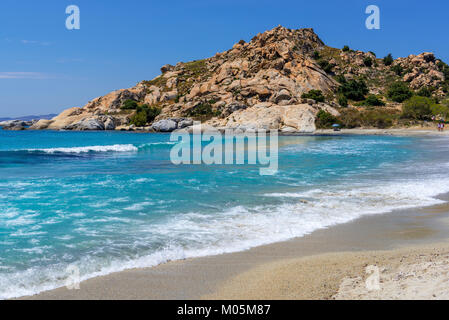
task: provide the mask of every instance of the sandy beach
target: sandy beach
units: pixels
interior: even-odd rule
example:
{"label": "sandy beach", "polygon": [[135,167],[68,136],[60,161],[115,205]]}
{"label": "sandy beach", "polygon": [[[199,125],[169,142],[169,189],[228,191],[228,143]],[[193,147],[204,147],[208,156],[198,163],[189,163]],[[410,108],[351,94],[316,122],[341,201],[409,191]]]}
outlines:
{"label": "sandy beach", "polygon": [[[420,209],[396,211],[389,214],[366,216],[352,222],[317,231],[305,237],[255,248],[247,251],[167,263],[153,268],[129,270],[91,279],[81,283],[79,290],[57,289],[23,299],[251,299],[449,299],[448,273],[449,245],[447,238],[449,227],[449,204],[443,204]],[[371,274],[366,272],[369,265],[378,268],[380,290],[368,291],[364,283]]]}

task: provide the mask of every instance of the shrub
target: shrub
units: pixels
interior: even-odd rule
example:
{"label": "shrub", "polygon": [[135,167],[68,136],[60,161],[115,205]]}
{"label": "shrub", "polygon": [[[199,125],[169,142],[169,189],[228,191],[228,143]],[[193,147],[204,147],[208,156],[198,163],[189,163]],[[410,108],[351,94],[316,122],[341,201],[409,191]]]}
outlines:
{"label": "shrub", "polygon": [[342,83],[340,84],[346,83],[346,79],[344,75],[340,74],[340,75],[335,76],[335,80],[340,83]]}
{"label": "shrub", "polygon": [[338,104],[342,107],[347,107],[348,105],[348,101],[346,97],[342,94],[339,94],[338,97]]}
{"label": "shrub", "polygon": [[448,65],[440,60],[437,64],[438,67],[440,72],[442,72],[444,75],[446,80],[449,80],[449,65]]}
{"label": "shrub", "polygon": [[131,119],[130,123],[133,124],[138,127],[142,127],[146,125],[147,121],[147,114],[145,110],[141,110],[132,116]]}
{"label": "shrub", "polygon": [[314,57],[312,58],[316,60],[320,59],[320,55],[318,51],[314,51],[312,57]]}
{"label": "shrub", "polygon": [[373,61],[372,58],[368,57],[364,58],[364,62],[363,60],[365,66],[367,67],[371,67],[373,65]]}
{"label": "shrub", "polygon": [[369,95],[365,101],[363,101],[363,105],[368,106],[385,106],[385,103],[376,96],[374,95]]}
{"label": "shrub", "polygon": [[436,116],[440,116],[444,118],[445,119],[449,118],[449,106],[444,104],[433,104],[431,107],[432,114]]}
{"label": "shrub", "polygon": [[432,95],[432,90],[427,87],[424,87],[422,88],[416,93],[417,95],[422,97],[426,97],[430,98]]}
{"label": "shrub", "polygon": [[403,67],[401,65],[397,64],[395,65],[391,68],[393,72],[395,72],[398,76],[402,76],[402,75],[404,71]]}
{"label": "shrub", "polygon": [[417,96],[415,96],[405,102],[403,106],[402,115],[403,118],[418,120],[425,120],[429,118],[432,113],[433,100],[429,98]]}
{"label": "shrub", "polygon": [[393,101],[401,103],[410,98],[413,96],[413,93],[405,82],[397,82],[392,84],[387,93],[387,96]]}
{"label": "shrub", "polygon": [[153,122],[156,117],[161,113],[161,109],[157,107],[151,106],[151,107],[146,104],[142,104],[144,105],[138,105],[136,109],[136,113],[131,117],[130,123],[133,124],[138,127],[142,127],[146,125],[148,123]]}
{"label": "shrub", "polygon": [[350,51],[350,47],[346,45],[345,45],[342,50],[343,52],[347,52]]}
{"label": "shrub", "polygon": [[129,99],[125,101],[124,101],[121,107],[121,109],[132,110],[133,110],[137,109],[138,105],[138,103],[136,101]]}
{"label": "shrub", "polygon": [[363,120],[365,124],[365,126],[370,126],[382,129],[390,127],[393,125],[393,117],[389,114],[382,112],[371,110],[369,111],[363,116]]}
{"label": "shrub", "polygon": [[320,60],[319,62],[318,60],[318,65],[327,73],[331,73],[333,68],[335,65],[329,63],[328,61],[324,60]]}
{"label": "shrub", "polygon": [[341,85],[339,89],[339,93],[343,95],[348,99],[354,100],[357,101],[361,101],[365,99],[365,96],[369,91],[366,84],[363,80],[358,81],[356,80],[349,80],[351,81],[346,81]]}
{"label": "shrub", "polygon": [[385,57],[384,57],[383,61],[386,66],[388,66],[392,65],[392,64],[394,60],[391,53],[389,54]]}
{"label": "shrub", "polygon": [[317,113],[316,120],[316,127],[320,129],[331,128],[334,123],[335,125],[338,121],[337,118],[328,112],[324,111],[325,110],[321,110]]}
{"label": "shrub", "polygon": [[193,108],[189,109],[186,114],[187,116],[195,118],[196,120],[205,121],[210,119],[215,116],[219,116],[221,113],[218,111],[214,111],[211,104],[206,102],[202,103],[201,103]]}
{"label": "shrub", "polygon": [[386,128],[391,127],[395,122],[398,118],[399,115],[397,111],[393,110],[380,109],[372,110],[364,110],[360,111],[356,109],[349,108],[341,110],[340,115],[338,118],[340,124],[345,128],[367,127]]}
{"label": "shrub", "polygon": [[156,117],[161,114],[161,109],[157,107],[153,106],[151,106],[151,107],[145,104],[139,107],[146,112],[147,116],[147,122],[153,122]]}
{"label": "shrub", "polygon": [[305,93],[303,93],[301,97],[305,99],[312,99],[318,102],[324,102],[325,100],[325,98],[321,90],[310,90],[309,92]]}

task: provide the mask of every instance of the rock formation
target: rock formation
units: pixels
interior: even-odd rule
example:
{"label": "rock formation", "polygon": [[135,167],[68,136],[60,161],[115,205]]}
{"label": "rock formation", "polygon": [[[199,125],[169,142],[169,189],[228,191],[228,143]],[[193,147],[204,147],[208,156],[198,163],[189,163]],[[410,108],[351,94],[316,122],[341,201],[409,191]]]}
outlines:
{"label": "rock formation", "polygon": [[[146,128],[156,131],[167,132],[191,126],[194,119],[213,127],[264,129],[275,129],[287,132],[313,132],[315,128],[315,117],[320,110],[324,110],[335,116],[339,115],[337,94],[340,84],[335,80],[339,74],[348,79],[367,78],[370,94],[384,93],[392,80],[403,80],[410,83],[411,89],[426,86],[439,87],[446,77],[439,69],[439,61],[430,53],[397,59],[392,66],[387,66],[372,53],[349,50],[341,50],[327,47],[311,29],[292,30],[280,26],[257,35],[250,42],[240,41],[229,50],[207,59],[173,65],[164,65],[161,69],[162,74],[151,81],[142,81],[132,88],[115,91],[91,101],[81,108],[68,109],[51,120],[42,120],[33,125],[31,129],[99,130],[125,130],[135,128],[133,117],[138,111],[123,107],[125,102],[131,100],[140,105],[145,105],[160,109],[159,115],[145,123]],[[303,94],[311,90],[320,90],[326,98],[326,103],[303,99]],[[405,73],[399,74],[392,68],[399,64]],[[444,94],[439,88],[435,94]]]}

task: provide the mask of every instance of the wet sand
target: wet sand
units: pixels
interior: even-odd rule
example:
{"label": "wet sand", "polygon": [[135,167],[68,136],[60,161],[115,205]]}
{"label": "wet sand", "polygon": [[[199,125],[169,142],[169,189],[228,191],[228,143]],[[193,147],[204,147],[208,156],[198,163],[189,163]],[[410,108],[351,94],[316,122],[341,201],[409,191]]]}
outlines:
{"label": "wet sand", "polygon": [[[91,279],[81,283],[79,291],[62,288],[42,293],[25,299],[276,299],[302,299],[365,298],[356,294],[361,290],[357,287],[365,275],[365,268],[369,265],[378,265],[382,270],[396,267],[404,261],[411,263],[418,262],[425,255],[431,259],[436,253],[442,256],[449,251],[449,243],[447,239],[449,232],[449,203],[430,207],[362,217],[352,222],[317,231],[304,237],[285,242],[258,247],[247,251],[171,262],[151,268],[129,270]],[[355,292],[342,290],[354,287]],[[442,199],[449,200],[449,196],[445,195]]]}

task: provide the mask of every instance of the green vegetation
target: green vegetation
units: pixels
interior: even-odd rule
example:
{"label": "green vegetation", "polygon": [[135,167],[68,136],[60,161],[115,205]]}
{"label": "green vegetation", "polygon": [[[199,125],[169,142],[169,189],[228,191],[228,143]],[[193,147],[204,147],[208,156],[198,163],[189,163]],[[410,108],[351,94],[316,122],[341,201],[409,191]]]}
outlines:
{"label": "green vegetation", "polygon": [[439,71],[443,73],[445,78],[445,81],[442,87],[443,92],[447,93],[445,94],[449,93],[449,65],[441,61],[440,60],[437,64]]}
{"label": "green vegetation", "polygon": [[401,65],[398,64],[394,65],[391,69],[392,71],[396,73],[396,75],[401,76],[403,75],[404,71],[403,67]]}
{"label": "green vegetation", "polygon": [[339,123],[345,128],[368,127],[374,127],[382,129],[390,127],[399,119],[399,113],[397,110],[381,109],[373,109],[359,110],[351,108],[346,109],[342,109],[338,118]]}
{"label": "green vegetation", "polygon": [[177,88],[179,97],[187,95],[199,77],[202,80],[204,80],[210,76],[210,71],[208,70],[206,60],[198,60],[196,61],[190,62],[183,64],[184,72],[178,76],[178,81]]}
{"label": "green vegetation", "polygon": [[446,101],[442,104],[435,104],[437,103],[432,104],[431,108],[432,112],[432,115],[439,117],[446,120],[447,119],[449,118],[449,102],[447,101]]}
{"label": "green vegetation", "polygon": [[373,63],[373,62],[372,58],[368,57],[364,58],[364,62],[363,60],[365,66],[368,67],[372,67]]}
{"label": "green vegetation", "polygon": [[348,99],[350,99],[356,101],[361,101],[365,99],[365,95],[369,92],[368,88],[366,84],[363,80],[352,80],[347,81],[343,78],[345,77],[339,79],[342,81],[338,92],[343,95]]}
{"label": "green vegetation", "polygon": [[442,72],[444,75],[446,80],[449,80],[449,65],[448,65],[440,60],[437,64],[438,67],[440,72]]}
{"label": "green vegetation", "polygon": [[348,105],[348,101],[346,97],[342,94],[339,94],[338,97],[338,104],[342,107],[347,107]]}
{"label": "green vegetation", "polygon": [[434,102],[432,99],[418,96],[415,96],[405,102],[403,106],[402,118],[417,120],[428,120],[431,116],[433,114],[432,109]]}
{"label": "green vegetation", "polygon": [[302,94],[301,98],[308,99],[312,99],[318,102],[324,102],[325,100],[325,98],[321,90],[310,90],[309,92],[305,93]]}
{"label": "green vegetation", "polygon": [[166,85],[167,79],[161,75],[156,78],[152,80],[143,81],[143,84],[149,87],[154,85],[155,86],[162,88],[164,88]]}
{"label": "green vegetation", "polygon": [[389,89],[387,93],[388,98],[389,98],[393,101],[400,103],[401,103],[407,100],[413,96],[413,92],[410,89],[406,83],[402,82],[399,81],[392,84]]}
{"label": "green vegetation", "polygon": [[347,45],[345,45],[342,50],[343,52],[347,52],[350,51],[350,47]]}
{"label": "green vegetation", "polygon": [[125,110],[133,110],[137,109],[138,105],[138,103],[136,101],[129,99],[125,101],[124,101],[120,109]]}
{"label": "green vegetation", "polygon": [[340,74],[341,75],[336,75],[335,78],[335,80],[341,84],[345,83],[346,81],[346,79],[344,75]]}
{"label": "green vegetation", "polygon": [[357,104],[357,106],[385,106],[385,103],[375,95],[369,95],[365,100]]}
{"label": "green vegetation", "polygon": [[427,87],[424,87],[422,88],[415,94],[422,97],[426,97],[430,98],[432,95],[432,91],[434,90],[431,90],[431,89]]}
{"label": "green vegetation", "polygon": [[392,65],[392,64],[394,60],[392,55],[391,53],[389,54],[385,57],[384,57],[383,61],[386,66],[388,66]]}
{"label": "green vegetation", "polygon": [[335,66],[334,64],[330,64],[328,61],[324,60],[320,60],[319,62],[318,60],[318,65],[327,73],[331,73],[334,66]]}
{"label": "green vegetation", "polygon": [[220,116],[222,112],[218,111],[214,111],[211,104],[208,102],[204,102],[190,109],[186,112],[186,116],[194,118],[196,120],[202,121],[206,121],[212,118],[213,117]]}
{"label": "green vegetation", "polygon": [[317,128],[320,129],[326,129],[331,128],[333,124],[337,124],[338,123],[338,119],[330,113],[323,110],[320,110],[317,114],[315,123]]}
{"label": "green vegetation", "polygon": [[320,59],[320,55],[318,51],[314,51],[312,55],[312,57],[314,60],[318,60]]}
{"label": "green vegetation", "polygon": [[157,107],[153,106],[149,107],[146,103],[142,105],[138,105],[136,109],[136,113],[131,117],[131,119],[130,123],[133,124],[138,127],[142,127],[149,123],[153,122],[156,117],[161,113],[161,109]]}

